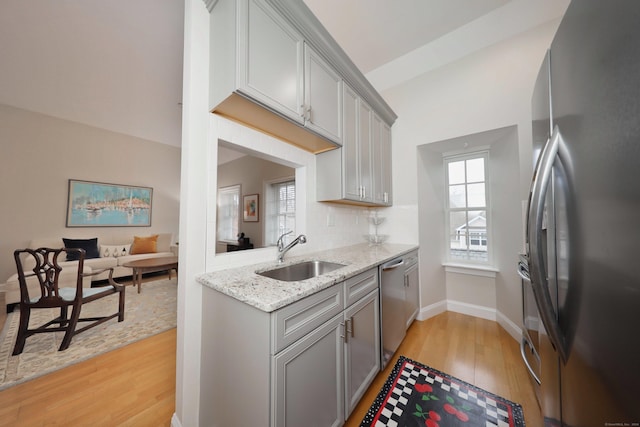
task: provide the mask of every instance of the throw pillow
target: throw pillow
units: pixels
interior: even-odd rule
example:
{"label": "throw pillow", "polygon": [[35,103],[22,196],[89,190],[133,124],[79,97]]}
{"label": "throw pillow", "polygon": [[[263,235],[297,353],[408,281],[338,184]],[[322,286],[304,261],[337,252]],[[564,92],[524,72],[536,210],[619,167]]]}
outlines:
{"label": "throw pillow", "polygon": [[[98,249],[97,238],[87,239],[71,239],[63,238],[64,245],[66,249],[77,248],[84,249],[86,253],[85,255],[85,259],[94,258],[99,258],[100,254]],[[67,253],[67,261],[72,261],[80,259],[78,253]]]}
{"label": "throw pillow", "polygon": [[123,256],[128,255],[130,250],[131,244],[125,245],[100,245],[100,253],[101,257],[119,257]]}
{"label": "throw pillow", "polygon": [[157,253],[157,244],[158,234],[146,237],[134,236],[134,241],[131,247],[130,252],[132,254]]}

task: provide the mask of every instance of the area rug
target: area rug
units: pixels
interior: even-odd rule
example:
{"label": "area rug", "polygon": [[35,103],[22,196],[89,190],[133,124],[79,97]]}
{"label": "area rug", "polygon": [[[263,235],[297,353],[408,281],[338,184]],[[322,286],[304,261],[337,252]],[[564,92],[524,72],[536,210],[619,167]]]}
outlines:
{"label": "area rug", "polygon": [[361,427],[399,426],[456,427],[487,427],[491,426],[506,427],[523,427],[525,423],[521,406],[449,375],[402,356],[401,356],[361,424]]}
{"label": "area rug", "polygon": [[[0,390],[79,362],[176,327],[177,287],[175,278],[171,280],[165,279],[143,283],[141,294],[137,293],[135,287],[127,287],[125,297],[125,320],[119,323],[116,318],[76,335],[72,340],[69,348],[64,351],[57,351],[65,333],[58,332],[33,335],[27,339],[24,350],[20,355],[12,356],[19,323],[19,310],[9,313],[0,337]],[[117,311],[118,295],[114,294],[83,306],[81,317],[91,317]],[[59,314],[59,309],[33,310],[29,326],[35,326],[45,323]]]}

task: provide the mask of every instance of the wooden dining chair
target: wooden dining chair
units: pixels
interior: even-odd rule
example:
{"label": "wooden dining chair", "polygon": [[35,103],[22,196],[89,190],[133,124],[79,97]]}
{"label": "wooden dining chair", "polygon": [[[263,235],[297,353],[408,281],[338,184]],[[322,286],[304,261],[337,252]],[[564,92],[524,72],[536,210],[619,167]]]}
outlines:
{"label": "wooden dining chair", "polygon": [[[73,337],[77,334],[118,316],[118,322],[124,321],[125,286],[117,283],[112,278],[113,268],[83,273],[85,254],[84,249],[65,249],[39,248],[18,250],[14,251],[14,256],[18,272],[21,297],[19,302],[20,318],[18,333],[13,352],[13,356],[22,353],[27,338],[34,334],[61,331],[65,333],[58,351],[67,350]],[[116,293],[119,294],[118,312],[100,317],[80,318],[82,305]],[[60,260],[64,262],[66,253],[71,253],[78,257],[76,287],[58,287],[61,268],[57,259],[63,254]],[[35,309],[50,309],[60,308],[60,315],[40,326],[29,329],[30,312]],[[100,274],[109,270],[109,276],[105,284],[97,287],[83,288],[83,277]],[[30,294],[27,284],[27,278],[36,276],[41,291]],[[24,271],[23,265],[33,265],[22,260],[31,256],[35,262],[35,266],[29,271]],[[86,326],[77,329],[78,322],[89,322]],[[71,308],[71,313],[68,317],[68,308]]]}

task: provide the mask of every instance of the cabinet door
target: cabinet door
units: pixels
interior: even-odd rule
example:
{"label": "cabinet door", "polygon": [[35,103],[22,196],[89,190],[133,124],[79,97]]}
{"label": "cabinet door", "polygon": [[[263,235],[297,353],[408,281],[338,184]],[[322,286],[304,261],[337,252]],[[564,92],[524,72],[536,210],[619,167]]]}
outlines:
{"label": "cabinet door", "polygon": [[344,420],[343,344],[342,331],[343,314],[340,314],[273,357],[272,368],[272,426],[281,427],[314,426],[321,427],[342,425]]}
{"label": "cabinet door", "polygon": [[372,118],[373,112],[370,106],[360,98],[359,100],[358,115],[359,130],[358,135],[358,150],[360,186],[361,187],[360,200],[366,202],[373,202],[373,191],[371,136]]}
{"label": "cabinet door", "polygon": [[348,86],[344,83],[343,88],[343,144],[342,151],[343,197],[352,200],[360,200],[360,185],[358,165],[359,161],[358,140],[358,95]]}
{"label": "cabinet door", "polygon": [[405,314],[408,328],[416,317],[419,310],[419,270],[417,260],[417,254],[410,256],[415,256],[417,262],[410,264],[405,271]]}
{"label": "cabinet door", "polygon": [[255,0],[241,0],[239,4],[241,8],[247,8],[246,14],[242,9],[238,15],[247,19],[239,23],[239,49],[237,70],[238,90],[271,109],[299,123],[303,123],[302,111],[303,95],[303,37],[263,1]]}
{"label": "cabinet door", "polygon": [[382,193],[383,205],[392,206],[392,153],[391,130],[389,126],[383,121],[381,121],[380,137],[381,141],[381,157],[382,179]]}
{"label": "cabinet door", "polygon": [[380,205],[391,205],[391,152],[390,129],[374,112],[372,124],[372,153],[374,198],[373,202]]}
{"label": "cabinet door", "polygon": [[305,126],[319,134],[337,143],[342,145],[342,79],[312,48],[305,44],[305,61],[304,65],[305,75],[304,110]]}
{"label": "cabinet door", "polygon": [[379,294],[377,288],[346,310],[344,314],[345,318],[345,348],[344,352],[345,360],[345,419],[349,416],[377,374],[380,370],[380,341],[379,324],[380,320],[379,305]]}

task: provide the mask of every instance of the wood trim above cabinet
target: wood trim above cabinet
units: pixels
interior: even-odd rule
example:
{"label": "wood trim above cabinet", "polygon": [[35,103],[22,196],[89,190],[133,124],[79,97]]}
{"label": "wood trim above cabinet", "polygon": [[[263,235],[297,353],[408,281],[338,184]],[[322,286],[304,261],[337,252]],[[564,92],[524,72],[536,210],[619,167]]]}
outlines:
{"label": "wood trim above cabinet", "polygon": [[232,93],[229,97],[215,107],[212,113],[218,114],[233,121],[240,123],[246,126],[275,137],[312,153],[317,154],[338,148],[335,144],[290,121],[237,93]]}

